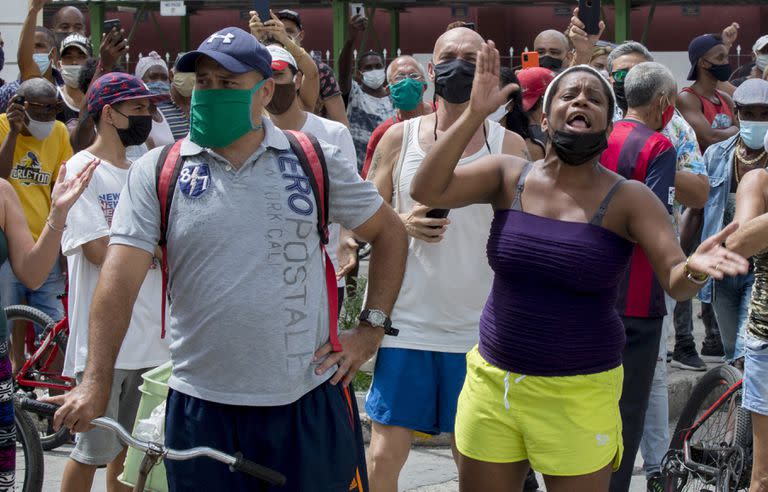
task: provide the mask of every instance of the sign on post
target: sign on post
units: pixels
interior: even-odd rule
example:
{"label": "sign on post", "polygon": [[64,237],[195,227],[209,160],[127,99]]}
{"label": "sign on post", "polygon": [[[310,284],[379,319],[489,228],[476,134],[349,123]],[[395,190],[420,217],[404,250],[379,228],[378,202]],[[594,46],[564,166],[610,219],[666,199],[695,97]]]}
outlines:
{"label": "sign on post", "polygon": [[160,10],[161,16],[182,16],[186,15],[186,8],[185,4],[183,0],[161,0],[160,5]]}

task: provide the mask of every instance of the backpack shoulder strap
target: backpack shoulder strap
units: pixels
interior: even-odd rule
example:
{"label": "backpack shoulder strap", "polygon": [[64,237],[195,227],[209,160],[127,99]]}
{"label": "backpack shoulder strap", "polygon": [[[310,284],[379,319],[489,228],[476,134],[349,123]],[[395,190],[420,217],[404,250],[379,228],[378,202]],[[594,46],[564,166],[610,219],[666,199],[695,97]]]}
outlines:
{"label": "backpack shoulder strap", "polygon": [[180,150],[182,139],[172,144],[164,146],[160,154],[156,164],[156,185],[157,193],[160,205],[161,218],[161,230],[160,245],[164,246],[167,240],[166,235],[170,210],[181,166]]}
{"label": "backpack shoulder strap", "polygon": [[330,343],[334,352],[342,352],[342,347],[338,338],[338,295],[337,284],[334,266],[325,248],[328,243],[329,235],[328,229],[329,205],[329,181],[327,167],[323,151],[317,139],[311,135],[296,131],[284,131],[290,145],[291,149],[298,159],[304,172],[308,178],[317,204],[318,221],[317,226],[320,239],[321,250],[325,259],[325,272],[328,303],[329,331]]}
{"label": "backpack shoulder strap", "polygon": [[329,184],[327,168],[325,157],[319,142],[314,136],[299,131],[287,130],[284,132],[289,142],[291,149],[298,159],[304,171],[308,178],[317,203],[318,225],[318,231],[324,245],[328,243],[328,223],[329,213],[328,209],[329,189]]}
{"label": "backpack shoulder strap", "polygon": [[162,300],[161,323],[161,338],[165,338],[166,330],[166,312],[168,275],[167,252],[167,239],[166,234],[171,206],[182,162],[180,150],[182,139],[172,144],[167,145],[162,149],[156,164],[156,189],[160,205],[160,237],[159,244],[162,250]]}

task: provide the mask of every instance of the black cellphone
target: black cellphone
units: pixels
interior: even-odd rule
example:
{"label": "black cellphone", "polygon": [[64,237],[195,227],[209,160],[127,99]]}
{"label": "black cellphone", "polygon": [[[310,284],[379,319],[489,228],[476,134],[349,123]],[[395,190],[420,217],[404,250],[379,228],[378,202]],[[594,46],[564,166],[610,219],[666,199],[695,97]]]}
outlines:
{"label": "black cellphone", "polygon": [[[118,36],[122,28],[121,25],[121,21],[118,19],[109,19],[104,21],[103,28],[103,32],[108,36],[114,36],[113,31],[115,28],[118,32]],[[120,34],[120,40],[122,37]],[[116,42],[112,44],[118,44]]]}
{"label": "black cellphone", "polygon": [[465,22],[463,26],[463,27],[476,31],[476,26],[474,22]]}
{"label": "black cellphone", "polygon": [[272,19],[270,12],[269,0],[253,0],[253,10],[257,12],[258,15],[261,22],[264,23]]}
{"label": "black cellphone", "polygon": [[[443,219],[447,217],[450,211],[449,209],[431,209],[426,213],[426,217],[430,218],[439,219]],[[437,226],[430,226],[435,229],[440,228]]]}
{"label": "black cellphone", "polygon": [[599,26],[601,14],[601,4],[600,0],[579,0],[579,18],[585,25],[585,32],[590,35],[598,35],[600,30]]}

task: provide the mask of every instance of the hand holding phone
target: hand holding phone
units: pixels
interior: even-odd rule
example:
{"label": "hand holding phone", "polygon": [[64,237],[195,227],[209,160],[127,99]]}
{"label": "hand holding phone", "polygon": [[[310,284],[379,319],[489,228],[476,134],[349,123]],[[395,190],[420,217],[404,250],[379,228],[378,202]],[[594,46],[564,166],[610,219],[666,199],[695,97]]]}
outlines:
{"label": "hand holding phone", "polygon": [[578,16],[585,26],[584,31],[589,35],[596,35],[600,33],[601,1],[599,0],[579,0],[579,11]]}
{"label": "hand holding phone", "polygon": [[103,27],[103,31],[106,37],[111,37],[112,44],[118,44],[122,40],[122,36],[121,31],[122,30],[121,23],[120,19],[109,19],[104,21]]}

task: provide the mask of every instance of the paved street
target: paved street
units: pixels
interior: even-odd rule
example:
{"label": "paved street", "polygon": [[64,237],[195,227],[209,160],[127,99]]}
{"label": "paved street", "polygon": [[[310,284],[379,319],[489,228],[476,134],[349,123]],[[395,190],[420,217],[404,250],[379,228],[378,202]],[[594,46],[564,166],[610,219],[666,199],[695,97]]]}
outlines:
{"label": "paved street", "polygon": [[[434,492],[451,492],[458,491],[457,472],[451,456],[450,448],[445,447],[414,446],[400,480],[400,490],[405,491]],[[670,413],[672,420],[678,416],[693,384],[704,373],[677,370],[669,367]],[[44,491],[49,492],[58,491],[64,465],[70,448],[63,447],[57,450],[46,453]],[[636,462],[638,472],[632,482],[630,492],[644,492],[646,489],[644,476],[638,471],[642,463],[639,455]],[[102,492],[106,490],[104,483],[104,471],[99,469],[93,488],[94,492]],[[702,322],[697,319],[694,332],[698,347],[704,335]],[[671,349],[673,345],[673,337],[669,336],[668,345]],[[698,304],[693,311],[699,312]],[[543,487],[543,481],[540,477],[539,482]]]}

